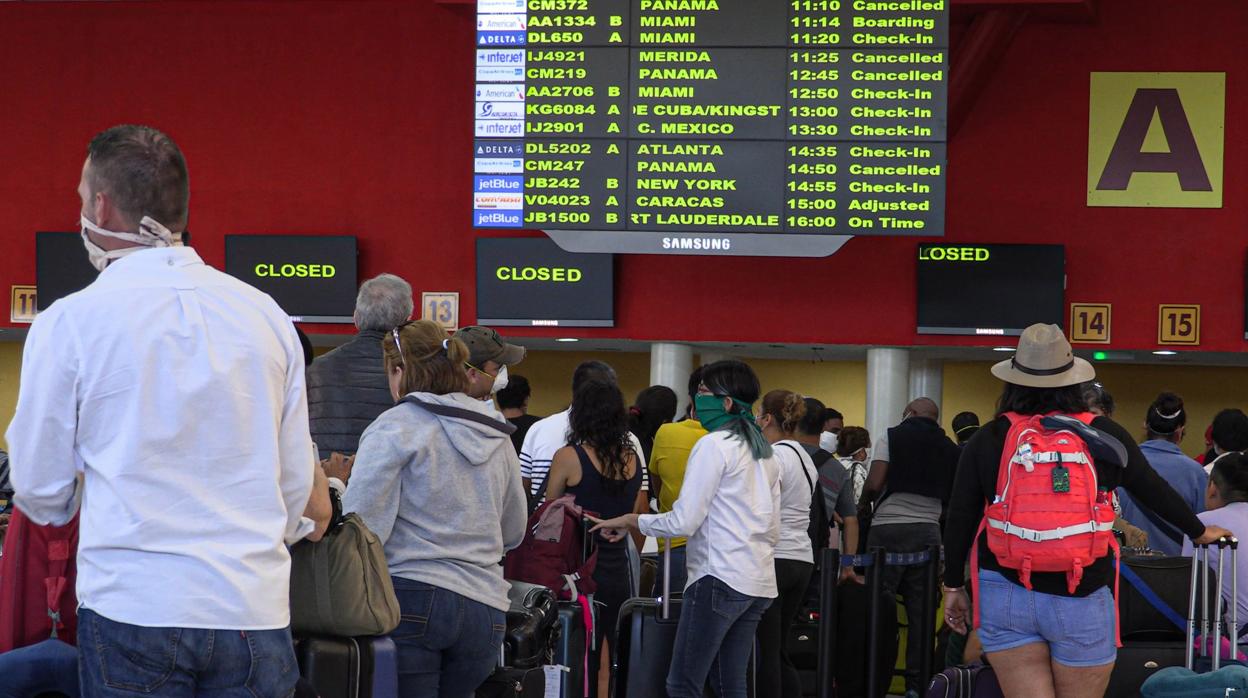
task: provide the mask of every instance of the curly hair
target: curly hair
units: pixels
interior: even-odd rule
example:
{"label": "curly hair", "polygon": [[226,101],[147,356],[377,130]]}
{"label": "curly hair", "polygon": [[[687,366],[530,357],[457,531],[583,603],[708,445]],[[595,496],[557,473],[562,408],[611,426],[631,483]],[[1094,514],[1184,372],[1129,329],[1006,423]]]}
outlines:
{"label": "curly hair", "polygon": [[625,486],[630,459],[635,457],[628,427],[628,417],[622,392],[616,384],[600,380],[588,380],[579,385],[574,395],[569,414],[569,442],[590,446],[596,454],[608,489],[621,489]]}

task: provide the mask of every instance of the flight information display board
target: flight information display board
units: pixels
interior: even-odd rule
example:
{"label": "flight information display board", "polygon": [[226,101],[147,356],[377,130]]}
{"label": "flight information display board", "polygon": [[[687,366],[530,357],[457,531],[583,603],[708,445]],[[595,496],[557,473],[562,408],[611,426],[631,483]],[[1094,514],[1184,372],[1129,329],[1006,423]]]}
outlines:
{"label": "flight information display board", "polygon": [[986,244],[924,244],[918,244],[916,289],[917,331],[921,334],[1004,336],[1019,336],[1026,327],[1036,323],[1065,325],[1065,251],[1062,245]]}
{"label": "flight information display board", "polygon": [[474,227],[543,229],[563,247],[579,251],[756,254],[811,256],[830,254],[850,235],[942,235],[944,226],[949,0],[478,0],[474,138]]}

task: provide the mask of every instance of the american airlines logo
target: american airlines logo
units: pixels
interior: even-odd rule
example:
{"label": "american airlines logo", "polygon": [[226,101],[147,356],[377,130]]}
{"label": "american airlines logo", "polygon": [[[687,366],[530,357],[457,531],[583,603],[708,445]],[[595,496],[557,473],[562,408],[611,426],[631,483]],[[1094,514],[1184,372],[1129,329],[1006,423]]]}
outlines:
{"label": "american airlines logo", "polygon": [[523,31],[527,29],[527,17],[523,14],[496,14],[492,15],[478,15],[477,26],[478,31]]}
{"label": "american airlines logo", "polygon": [[525,98],[523,85],[500,85],[478,84],[476,88],[476,97],[477,101],[507,101],[522,102]]}

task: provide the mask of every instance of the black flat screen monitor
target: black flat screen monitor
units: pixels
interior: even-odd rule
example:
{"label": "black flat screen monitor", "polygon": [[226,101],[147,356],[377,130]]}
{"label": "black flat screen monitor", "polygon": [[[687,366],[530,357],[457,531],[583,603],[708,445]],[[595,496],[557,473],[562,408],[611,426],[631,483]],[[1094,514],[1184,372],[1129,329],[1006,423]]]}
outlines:
{"label": "black flat screen monitor", "polygon": [[614,282],[613,255],[572,253],[563,250],[548,238],[482,238],[477,240],[477,315],[479,324],[505,326],[610,327],[614,325]]}
{"label": "black flat screen monitor", "polygon": [[1006,336],[1016,336],[1033,323],[1049,323],[1064,326],[1064,294],[1065,286],[1064,247],[1059,245],[959,244],[924,244],[917,246],[917,324],[919,334]]}
{"label": "black flat screen monitor", "polygon": [[273,235],[226,235],[225,240],[226,272],[267,293],[297,322],[338,323],[352,323],[357,289],[357,238],[352,236]]}
{"label": "black flat screen monitor", "polygon": [[42,312],[59,299],[83,289],[97,278],[98,272],[90,263],[80,233],[70,232],[36,232],[36,310]]}

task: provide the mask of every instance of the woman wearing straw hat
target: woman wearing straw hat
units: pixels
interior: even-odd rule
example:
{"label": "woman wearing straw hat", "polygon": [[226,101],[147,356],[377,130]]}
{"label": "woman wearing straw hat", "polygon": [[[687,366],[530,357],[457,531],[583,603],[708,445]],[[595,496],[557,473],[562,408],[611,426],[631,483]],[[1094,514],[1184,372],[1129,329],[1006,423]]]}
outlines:
{"label": "woman wearing straw hat", "polygon": [[[946,559],[943,590],[946,621],[955,631],[964,633],[972,617],[963,572],[973,543],[978,547],[979,637],[1007,698],[1099,698],[1104,695],[1116,656],[1116,613],[1110,587],[1114,573],[1110,554],[1082,568],[1082,577],[1061,572],[1021,572],[1003,565],[988,547],[986,535],[976,535],[988,505],[998,490],[998,471],[1012,421],[1005,415],[1087,415],[1080,384],[1095,377],[1091,364],[1075,357],[1059,326],[1037,324],[1025,329],[1013,358],[993,366],[992,374],[1005,382],[996,419],[983,426],[966,446],[957,471],[944,540]],[[1151,467],[1127,431],[1107,417],[1096,417],[1080,432],[1093,455],[1097,486],[1107,494],[1119,486],[1197,543],[1211,542],[1231,532],[1216,526],[1205,526],[1166,482]],[[1054,466],[1053,493],[1066,492]],[[1019,579],[1029,574],[1030,589]]]}

